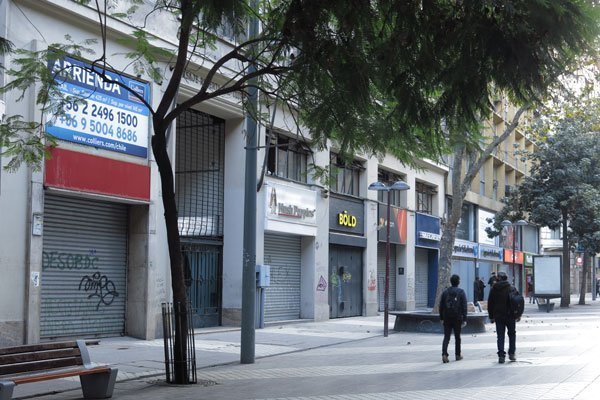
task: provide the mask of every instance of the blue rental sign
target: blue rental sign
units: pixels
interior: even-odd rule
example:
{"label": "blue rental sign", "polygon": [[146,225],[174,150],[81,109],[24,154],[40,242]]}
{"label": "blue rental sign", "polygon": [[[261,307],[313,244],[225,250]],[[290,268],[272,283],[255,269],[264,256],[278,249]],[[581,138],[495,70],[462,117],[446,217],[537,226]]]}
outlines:
{"label": "blue rental sign", "polygon": [[[84,101],[68,103],[64,108],[65,114],[46,124],[46,132],[59,139],[145,158],[148,152],[148,143],[149,111],[142,101],[131,92],[136,93],[149,104],[150,98],[150,87],[148,83],[141,82],[111,71],[104,71],[106,79],[93,71],[91,65],[69,57],[50,62],[48,66],[59,85],[59,89],[65,97],[75,97]],[[96,65],[95,70],[101,71]]]}

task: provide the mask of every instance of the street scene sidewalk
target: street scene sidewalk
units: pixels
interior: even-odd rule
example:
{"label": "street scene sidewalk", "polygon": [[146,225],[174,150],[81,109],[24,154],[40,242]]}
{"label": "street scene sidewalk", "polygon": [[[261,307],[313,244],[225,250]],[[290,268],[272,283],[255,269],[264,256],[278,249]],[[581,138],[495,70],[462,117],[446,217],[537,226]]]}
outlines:
{"label": "street scene sidewalk", "polygon": [[[497,362],[494,326],[488,323],[486,333],[463,335],[463,361],[441,364],[441,335],[425,333],[399,333],[391,330],[388,338],[383,338],[383,316],[336,319],[323,322],[307,322],[275,325],[256,330],[256,364],[240,364],[240,329],[215,328],[199,330],[195,337],[196,343],[199,385],[178,386],[165,384],[163,340],[145,341],[126,337],[102,339],[98,346],[89,346],[92,361],[111,364],[120,369],[113,399],[120,399],[255,399],[279,398],[292,399],[407,399],[426,398],[545,399],[598,398],[600,391],[600,343],[600,301],[587,300],[587,305],[577,305],[578,297],[573,296],[571,306],[565,309],[557,308],[549,313],[539,311],[536,305],[527,303],[524,317],[517,327],[517,362],[501,366]],[[16,398],[33,397],[44,400],[82,398],[79,381],[75,378],[18,386],[15,391]]]}

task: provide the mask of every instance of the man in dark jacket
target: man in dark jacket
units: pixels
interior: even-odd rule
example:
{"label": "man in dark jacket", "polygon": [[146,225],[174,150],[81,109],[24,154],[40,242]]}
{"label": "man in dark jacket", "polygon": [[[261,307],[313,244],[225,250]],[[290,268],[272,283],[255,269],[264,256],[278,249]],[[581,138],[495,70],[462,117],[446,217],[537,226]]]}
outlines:
{"label": "man in dark jacket", "polygon": [[505,334],[506,330],[509,338],[508,356],[511,361],[516,361],[515,350],[516,352],[516,323],[520,318],[516,319],[509,311],[509,293],[511,289],[511,285],[508,281],[508,277],[506,273],[501,271],[497,273],[498,281],[492,287],[489,294],[488,303],[488,314],[490,321],[496,325],[498,357],[499,357],[499,363],[504,363],[506,354],[504,350]]}
{"label": "man in dark jacket", "polygon": [[467,304],[466,295],[463,289],[459,288],[460,278],[457,274],[451,276],[450,281],[452,286],[446,289],[441,296],[439,310],[440,316],[444,329],[444,336],[442,348],[442,360],[444,364],[449,362],[447,349],[452,331],[454,332],[455,340],[455,356],[457,361],[462,360],[461,349],[461,328],[466,325],[467,315]]}

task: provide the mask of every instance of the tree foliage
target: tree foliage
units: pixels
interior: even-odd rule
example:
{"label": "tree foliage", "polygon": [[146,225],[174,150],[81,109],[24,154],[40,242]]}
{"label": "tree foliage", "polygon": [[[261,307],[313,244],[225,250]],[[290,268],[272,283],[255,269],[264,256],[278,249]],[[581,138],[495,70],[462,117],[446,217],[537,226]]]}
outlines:
{"label": "tree foliage", "polygon": [[[414,164],[415,157],[437,158],[458,143],[476,144],[479,138],[476,127],[489,110],[489,96],[492,90],[503,90],[519,103],[539,99],[548,85],[576,55],[586,50],[598,31],[598,9],[592,0],[277,0],[254,1],[242,0],[135,0],[115,2],[73,0],[82,7],[90,7],[96,12],[99,44],[83,39],[50,44],[39,51],[18,50],[7,72],[11,80],[0,92],[24,92],[34,87],[38,89],[37,104],[46,119],[59,117],[66,103],[79,100],[63,98],[57,88],[57,72],[47,70],[49,58],[67,55],[89,59],[94,72],[110,80],[104,71],[113,67],[117,58],[130,60],[129,72],[154,80],[163,92],[155,108],[148,104],[153,121],[152,150],[159,170],[171,266],[174,301],[185,302],[184,281],[174,192],[173,171],[167,148],[167,132],[172,122],[185,111],[203,102],[235,92],[246,95],[250,89],[258,89],[263,97],[300,111],[301,123],[309,128],[313,145],[321,149],[333,141],[343,156],[362,151],[368,154],[390,153],[406,164]],[[29,121],[16,115],[1,125],[0,141],[13,160],[10,166],[17,169],[20,162],[40,163],[45,143],[43,121]],[[112,54],[107,32],[114,18],[122,20],[135,29],[118,40],[130,49],[126,54]],[[204,68],[202,87],[183,101],[177,97],[184,73],[190,68]],[[226,51],[214,59],[208,52],[221,44],[218,31],[227,23],[235,39]],[[173,42],[158,40],[152,24],[173,25]],[[263,30],[250,38],[245,29],[250,18],[259,18]],[[259,119],[263,116],[254,109],[248,108]],[[22,137],[34,139],[20,145]]]}

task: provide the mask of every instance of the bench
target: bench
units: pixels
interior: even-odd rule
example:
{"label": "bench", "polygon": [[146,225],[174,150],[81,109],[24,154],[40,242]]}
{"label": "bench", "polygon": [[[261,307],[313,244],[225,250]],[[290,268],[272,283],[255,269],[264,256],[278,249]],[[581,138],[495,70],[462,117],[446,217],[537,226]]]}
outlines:
{"label": "bench", "polygon": [[22,384],[76,376],[79,376],[84,398],[111,398],[117,375],[118,369],[105,366],[96,366],[91,363],[85,340],[64,342],[56,342],[0,348],[0,400],[8,400],[12,399],[14,387]]}

